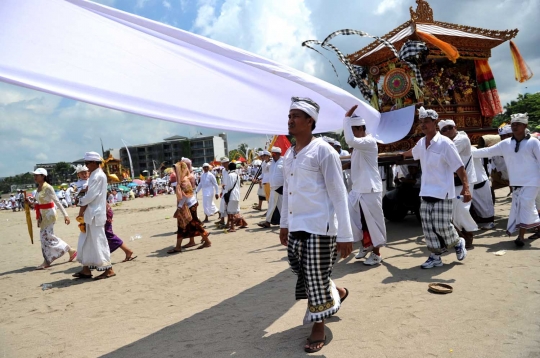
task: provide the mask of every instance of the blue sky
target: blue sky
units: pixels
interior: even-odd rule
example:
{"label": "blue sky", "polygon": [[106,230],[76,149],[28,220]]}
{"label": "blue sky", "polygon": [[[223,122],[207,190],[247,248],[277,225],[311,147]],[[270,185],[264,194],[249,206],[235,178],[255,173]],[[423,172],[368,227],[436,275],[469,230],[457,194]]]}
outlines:
{"label": "blue sky", "polygon": [[[209,37],[281,62],[342,87],[359,96],[358,92],[349,88],[346,83],[347,75],[343,67],[332,57],[341,77],[338,81],[326,59],[300,46],[301,42],[308,39],[322,39],[331,32],[343,28],[354,28],[375,35],[383,35],[409,19],[409,6],[416,6],[415,0],[381,0],[377,2],[365,0],[152,0],[93,0],[100,3]],[[2,146],[0,165],[0,177],[31,171],[38,162],[72,161],[82,157],[85,151],[100,151],[100,137],[106,148],[118,148],[122,146],[122,138],[130,144],[157,142],[174,134],[192,136],[201,131],[204,135],[218,134],[218,130],[192,127],[128,114],[0,82],[0,142]],[[515,41],[533,72],[540,73],[540,35],[537,24],[540,7],[538,0],[504,0],[496,2],[489,0],[430,0],[436,20],[491,29],[521,29]],[[512,64],[507,42],[492,51],[491,63],[503,105],[522,93],[540,91],[540,76],[535,77],[523,85],[514,80]],[[245,141],[251,146],[263,146],[266,136],[229,132],[230,150]],[[366,39],[344,37],[335,39],[335,44],[346,53],[354,52],[370,42]]]}

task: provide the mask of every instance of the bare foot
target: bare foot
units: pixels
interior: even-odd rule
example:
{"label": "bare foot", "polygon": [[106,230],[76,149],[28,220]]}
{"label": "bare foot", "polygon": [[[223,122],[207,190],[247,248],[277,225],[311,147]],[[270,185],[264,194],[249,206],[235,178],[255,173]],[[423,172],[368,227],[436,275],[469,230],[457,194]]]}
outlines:
{"label": "bare foot", "polygon": [[127,253],[126,251],[126,255],[125,259],[121,262],[126,262],[134,260],[137,256],[133,256],[133,251],[128,251]]}
{"label": "bare foot", "polygon": [[[187,244],[183,246],[182,245],[182,249],[185,249],[190,248],[196,246],[196,243],[193,242],[192,244],[191,242]],[[200,241],[202,242],[205,240]]]}
{"label": "bare foot", "polygon": [[75,250],[71,250],[69,251],[70,257],[68,262],[73,262],[73,261],[77,256],[77,251]]}
{"label": "bare foot", "polygon": [[35,270],[43,270],[52,266],[45,264],[47,263],[44,263],[40,265],[35,268]]}

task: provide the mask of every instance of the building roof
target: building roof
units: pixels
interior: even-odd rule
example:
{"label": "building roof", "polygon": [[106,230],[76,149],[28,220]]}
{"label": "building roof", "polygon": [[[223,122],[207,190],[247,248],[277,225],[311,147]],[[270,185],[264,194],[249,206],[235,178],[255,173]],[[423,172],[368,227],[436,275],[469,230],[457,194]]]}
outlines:
{"label": "building roof", "polygon": [[177,135],[172,136],[167,138],[162,139],[165,141],[169,141],[182,140],[187,140],[188,138],[183,136]]}
{"label": "building roof", "polygon": [[[418,5],[416,11],[410,6],[411,19],[399,26],[382,37],[392,43],[399,50],[408,39],[417,40],[416,32],[419,31],[437,36],[441,40],[446,42],[456,47],[460,53],[461,57],[478,58],[489,58],[491,54],[491,49],[506,41],[516,37],[518,29],[501,31],[497,30],[491,30],[449,23],[434,20],[432,9],[426,0],[415,0]],[[356,65],[365,66],[375,65],[396,57],[390,49],[376,40],[369,45],[354,53],[347,56],[350,62]],[[435,57],[444,56],[438,48],[426,44],[430,50],[430,55]]]}

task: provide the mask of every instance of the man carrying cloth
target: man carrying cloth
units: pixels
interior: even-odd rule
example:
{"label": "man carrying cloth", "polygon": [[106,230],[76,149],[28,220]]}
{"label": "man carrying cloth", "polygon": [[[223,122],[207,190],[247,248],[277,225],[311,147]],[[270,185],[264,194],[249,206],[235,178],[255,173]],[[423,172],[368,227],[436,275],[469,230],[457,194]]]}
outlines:
{"label": "man carrying cloth", "polygon": [[452,223],[453,204],[452,199],[456,198],[454,182],[454,173],[456,173],[463,184],[461,195],[466,203],[471,201],[471,197],[467,175],[455,144],[448,138],[443,136],[437,131],[435,122],[438,118],[437,112],[433,110],[426,110],[422,106],[419,110],[419,121],[425,137],[421,138],[413,148],[403,154],[404,158],[413,156],[415,160],[420,160],[422,170],[420,195],[422,198],[420,211],[422,226],[427,246],[431,253],[426,262],[421,265],[424,270],[443,265],[440,255],[453,246],[455,249],[457,258],[460,262],[467,256],[464,239],[459,237]]}
{"label": "man carrying cloth", "polygon": [[507,234],[510,235],[519,229],[519,233],[515,243],[517,247],[524,247],[524,237],[526,230],[535,227],[540,226],[540,221],[535,202],[540,186],[540,142],[526,133],[528,122],[528,116],[526,112],[525,114],[515,114],[511,115],[511,121],[512,137],[504,140],[491,147],[477,150],[472,153],[475,158],[480,158],[496,156],[503,156],[508,170],[510,185],[512,188],[512,204],[507,227]]}
{"label": "man carrying cloth", "polygon": [[371,255],[363,264],[370,266],[381,264],[380,247],[386,246],[386,230],[382,205],[382,182],[378,166],[378,150],[376,138],[366,133],[366,125],[365,120],[359,117],[351,117],[357,105],[345,115],[343,126],[345,140],[348,146],[354,149],[351,158],[351,169],[352,189],[348,195],[349,211],[351,216],[352,230],[354,241],[361,241],[360,253],[356,255],[357,259],[364,258],[371,250]]}
{"label": "man carrying cloth", "polygon": [[348,294],[347,289],[337,287],[331,279],[332,268],[339,250],[342,258],[346,258],[352,251],[353,240],[347,203],[347,194],[342,179],[341,163],[337,152],[327,143],[313,135],[319,112],[319,105],[310,99],[293,97],[288,118],[289,134],[295,136],[296,144],[288,150],[284,157],[284,180],[280,238],[281,244],[288,247],[288,260],[292,270],[298,277],[296,288],[296,299],[308,299],[308,304],[303,324],[313,323],[312,331],[303,350],[309,353],[320,351],[326,342],[324,327],[324,319],[336,314]]}
{"label": "man carrying cloth", "polygon": [[209,171],[210,167],[209,163],[204,163],[202,167],[203,169],[203,173],[200,178],[199,184],[196,189],[196,195],[201,189],[203,194],[203,207],[205,215],[204,223],[209,222],[208,217],[214,215],[218,210],[213,202],[214,196],[216,200],[219,198],[219,188],[215,176]]}
{"label": "man carrying cloth", "polygon": [[[458,131],[453,120],[439,120],[438,126],[441,134],[454,142],[460,156],[461,160],[464,164],[469,184],[473,184],[477,182],[475,169],[471,152],[472,148],[468,135],[462,131]],[[465,240],[467,250],[473,247],[473,232],[478,231],[478,227],[471,215],[470,210],[472,202],[464,203],[461,199],[455,198],[453,201],[453,214],[452,221],[455,227],[461,232],[461,235]],[[454,175],[455,192],[461,192],[463,185],[457,175]]]}
{"label": "man carrying cloth", "polygon": [[78,278],[92,278],[91,269],[95,269],[99,271],[105,271],[95,279],[104,279],[112,277],[116,275],[113,270],[110,257],[110,251],[104,227],[106,222],[106,212],[107,178],[100,166],[102,162],[100,155],[96,152],[87,152],[84,157],[85,163],[90,172],[86,194],[78,201],[81,207],[81,211],[84,215],[85,231],[80,233],[78,245],[78,255],[77,260],[83,265],[83,269],[72,276]]}

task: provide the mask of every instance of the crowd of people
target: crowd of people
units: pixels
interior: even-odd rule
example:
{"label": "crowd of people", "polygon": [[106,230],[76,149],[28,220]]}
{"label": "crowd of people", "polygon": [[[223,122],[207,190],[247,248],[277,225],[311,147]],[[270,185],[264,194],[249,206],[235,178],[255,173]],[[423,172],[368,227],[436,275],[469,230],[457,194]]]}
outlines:
{"label": "crowd of people", "polygon": [[[197,245],[194,238],[201,237],[198,249],[210,248],[212,244],[206,225],[212,216],[218,215],[217,226],[230,233],[248,226],[240,210],[240,187],[243,179],[250,179],[258,188],[258,202],[252,208],[261,212],[264,201],[268,203],[267,211],[258,226],[265,230],[279,224],[281,244],[287,247],[287,255],[290,267],[297,276],[296,299],[308,299],[304,323],[314,325],[304,348],[309,353],[320,351],[325,344],[324,321],[336,313],[349,294],[349,289],[339,286],[331,279],[332,269],[339,255],[344,259],[352,253],[354,241],[360,243],[356,258],[371,266],[380,265],[383,260],[381,251],[388,244],[383,210],[384,180],[378,162],[377,140],[367,130],[365,120],[354,115],[356,105],[345,114],[343,121],[344,139],[350,150],[342,150],[340,142],[314,136],[319,110],[319,105],[309,98],[293,97],[289,112],[288,128],[296,143],[284,153],[278,145],[259,153],[260,166],[238,167],[226,157],[220,158],[221,168],[214,168],[208,163],[203,164],[201,173],[195,173],[190,159],[184,158],[174,164],[164,192],[175,194],[176,244],[167,252],[172,255]],[[528,117],[525,113],[512,115],[511,124],[498,130],[502,140],[497,144],[483,148],[473,147],[466,133],[459,130],[452,119],[440,119],[436,111],[422,108],[418,109],[421,129],[425,136],[402,157],[413,157],[419,164],[408,165],[407,173],[395,181],[418,187],[421,201],[419,213],[429,257],[419,267],[426,269],[443,266],[442,256],[453,248],[458,261],[464,260],[473,246],[474,231],[494,229],[494,202],[488,173],[500,173],[503,169],[512,190],[512,204],[507,227],[508,236],[518,231],[515,246],[523,247],[527,230],[540,227],[540,142],[527,132]],[[35,204],[44,261],[37,269],[45,269],[66,252],[70,262],[76,258],[82,266],[81,271],[73,275],[79,279],[92,278],[92,270],[103,272],[96,279],[115,277],[110,256],[119,247],[125,254],[124,262],[133,260],[136,256],[112,230],[112,203],[120,199],[115,191],[107,192],[107,179],[100,166],[102,158],[96,152],[87,152],[84,165],[77,168],[78,181],[74,185],[70,203],[79,207],[78,221],[80,230],[77,251],[54,234],[56,210],[60,210],[67,225],[71,223],[61,200],[48,182],[47,171],[39,167],[34,173],[36,184]],[[203,221],[198,218],[198,192],[202,193]],[[485,166],[481,158],[490,158],[490,167]],[[540,237],[536,231],[529,239]],[[189,239],[188,244],[182,245],[184,239]]]}

